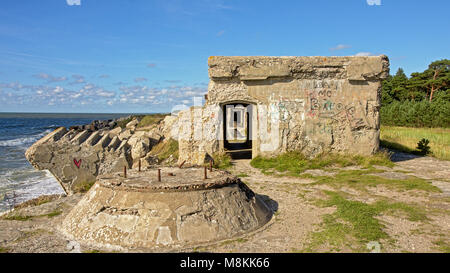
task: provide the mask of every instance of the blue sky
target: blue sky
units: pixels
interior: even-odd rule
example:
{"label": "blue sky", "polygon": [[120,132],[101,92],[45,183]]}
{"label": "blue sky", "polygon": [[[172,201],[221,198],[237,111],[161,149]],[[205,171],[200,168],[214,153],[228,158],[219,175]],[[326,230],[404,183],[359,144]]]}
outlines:
{"label": "blue sky", "polygon": [[0,112],[97,112],[114,113],[133,112],[138,113],[169,112],[175,104],[191,105],[194,96],[201,96],[206,93],[208,81],[207,60],[211,55],[327,56],[372,55],[387,54],[391,62],[391,74],[401,66],[407,74],[424,70],[431,61],[449,57],[450,33],[450,0],[425,1],[405,0],[298,0],[294,1],[200,0],[2,0],[0,10]]}

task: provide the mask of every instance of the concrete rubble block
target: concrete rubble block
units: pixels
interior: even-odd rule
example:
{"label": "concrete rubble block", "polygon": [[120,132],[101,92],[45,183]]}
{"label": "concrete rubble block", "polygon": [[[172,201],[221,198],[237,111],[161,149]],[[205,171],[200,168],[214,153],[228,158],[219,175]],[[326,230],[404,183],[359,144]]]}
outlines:
{"label": "concrete rubble block", "polygon": [[[125,166],[129,167],[131,163],[131,156],[126,149],[126,140],[123,145],[117,136],[110,137],[107,129],[92,132],[88,131],[68,131],[64,128],[59,128],[36,142],[26,151],[25,156],[32,166],[40,170],[48,170],[53,174],[64,190],[69,195],[84,189],[88,185],[95,181],[97,175],[121,169]],[[122,150],[118,149],[122,144]]]}
{"label": "concrete rubble block", "polygon": [[35,143],[26,151],[25,156],[32,166],[40,170],[48,170],[53,174],[64,190],[69,195],[78,191],[86,185],[93,183],[98,175],[119,171],[123,171],[124,167],[130,168],[136,165],[141,157],[142,159],[142,167],[144,168],[155,164],[156,159],[148,154],[151,148],[163,140],[162,131],[170,131],[162,123],[148,131],[135,131],[118,127],[111,129],[114,122],[108,122],[109,126],[99,126],[106,123],[106,121],[95,121],[92,123],[98,127],[104,128],[95,131],[83,130],[80,125],[73,129],[68,131],[63,127],[57,129],[42,138]]}
{"label": "concrete rubble block", "polygon": [[120,133],[119,134],[118,136],[120,140],[126,140],[130,138],[133,134],[133,130],[132,132],[130,129],[126,129],[124,130]]}
{"label": "concrete rubble block", "polygon": [[133,120],[126,124],[126,129],[130,129],[132,130],[136,129],[137,124],[138,126],[139,121],[137,119],[133,119]]}
{"label": "concrete rubble block", "polygon": [[119,127],[117,127],[113,129],[108,133],[111,135],[118,136],[123,130],[122,128],[118,126]]}

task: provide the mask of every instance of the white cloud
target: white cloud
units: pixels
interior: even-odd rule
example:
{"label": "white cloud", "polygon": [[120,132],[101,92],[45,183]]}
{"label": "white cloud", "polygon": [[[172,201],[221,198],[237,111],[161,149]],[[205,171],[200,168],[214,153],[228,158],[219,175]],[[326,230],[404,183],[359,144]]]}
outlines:
{"label": "white cloud", "polygon": [[374,54],[369,52],[360,52],[354,55],[355,56],[374,56]]}
{"label": "white cloud", "polygon": [[66,0],[67,5],[73,6],[74,5],[79,5],[77,6],[81,5],[81,0]]}
{"label": "white cloud", "polygon": [[84,76],[80,75],[75,75],[77,74],[73,75],[72,74],[72,78],[75,80],[73,82],[69,83],[70,85],[79,84],[85,83],[85,79]]}
{"label": "white cloud", "polygon": [[147,78],[143,77],[138,77],[140,78],[135,78],[134,81],[136,82],[140,82],[147,81]]}
{"label": "white cloud", "polygon": [[350,45],[340,44],[339,44],[335,47],[329,49],[332,51],[334,51],[346,49],[351,47]]}
{"label": "white cloud", "polygon": [[64,91],[64,88],[60,87],[61,86],[56,86],[56,87],[53,91],[53,93],[58,94]]}
{"label": "white cloud", "polygon": [[39,73],[41,74],[33,75],[33,77],[41,79],[43,79],[47,80],[48,83],[53,82],[59,82],[66,81],[67,79],[67,77],[63,76],[61,77],[53,76],[49,74],[45,73]]}
{"label": "white cloud", "polygon": [[115,96],[115,93],[111,91],[107,91],[102,89],[98,90],[97,90],[96,94],[97,96],[106,97],[110,98]]}
{"label": "white cloud", "polygon": [[366,0],[367,4],[371,6],[375,5],[380,6],[381,4],[381,0]]}

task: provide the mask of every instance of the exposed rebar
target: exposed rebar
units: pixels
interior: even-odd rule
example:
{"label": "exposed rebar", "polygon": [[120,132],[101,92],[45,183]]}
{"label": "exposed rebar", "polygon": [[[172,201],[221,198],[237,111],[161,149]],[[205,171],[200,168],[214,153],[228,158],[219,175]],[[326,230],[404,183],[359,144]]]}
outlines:
{"label": "exposed rebar", "polygon": [[186,161],[185,159],[179,166],[179,168],[183,168],[182,167]]}

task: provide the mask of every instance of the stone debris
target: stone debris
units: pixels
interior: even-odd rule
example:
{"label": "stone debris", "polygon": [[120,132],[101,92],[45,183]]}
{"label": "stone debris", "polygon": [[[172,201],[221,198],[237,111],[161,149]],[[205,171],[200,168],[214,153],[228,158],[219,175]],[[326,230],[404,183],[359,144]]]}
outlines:
{"label": "stone debris", "polygon": [[127,124],[127,128],[114,127],[117,121],[93,122],[94,127],[76,126],[72,127],[68,130],[62,127],[55,130],[36,142],[26,151],[25,156],[32,166],[40,170],[47,169],[53,174],[67,194],[73,194],[88,185],[93,183],[98,175],[120,171],[125,165],[128,169],[137,165],[139,160],[142,160],[143,168],[158,163],[157,156],[147,154],[153,146],[164,139],[163,128],[164,123],[150,131],[136,131],[137,119],[134,119]]}

